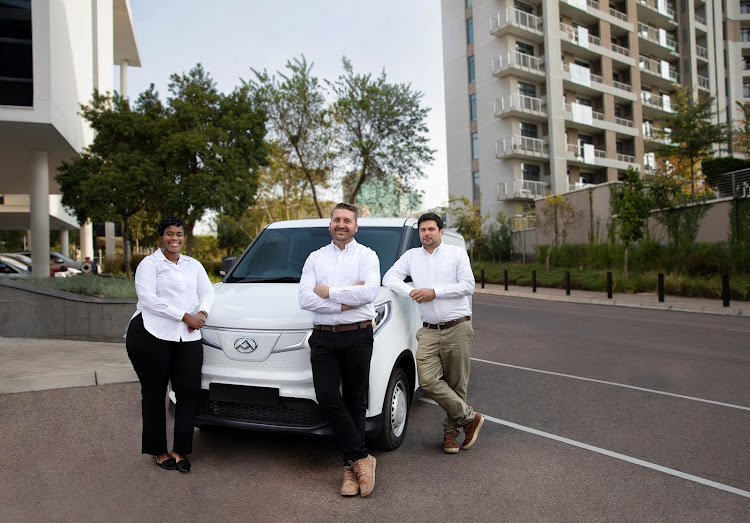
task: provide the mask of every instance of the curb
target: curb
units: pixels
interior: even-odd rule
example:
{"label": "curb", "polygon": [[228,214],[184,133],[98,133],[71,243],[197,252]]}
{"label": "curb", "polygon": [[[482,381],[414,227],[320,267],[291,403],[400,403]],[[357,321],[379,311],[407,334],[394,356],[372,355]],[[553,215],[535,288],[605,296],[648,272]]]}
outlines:
{"label": "curb", "polygon": [[0,379],[0,394],[26,392],[54,389],[121,383],[138,381],[137,376],[132,368],[122,368],[118,369],[92,370],[68,373],[61,373],[46,375],[42,374],[12,378],[6,378]]}

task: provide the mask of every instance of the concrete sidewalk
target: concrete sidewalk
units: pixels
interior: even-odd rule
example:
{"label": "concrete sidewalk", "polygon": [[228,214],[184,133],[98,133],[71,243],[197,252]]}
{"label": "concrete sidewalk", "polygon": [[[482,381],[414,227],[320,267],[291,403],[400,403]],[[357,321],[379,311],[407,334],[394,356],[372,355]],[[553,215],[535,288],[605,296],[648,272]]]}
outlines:
{"label": "concrete sidewalk", "polygon": [[[124,343],[87,342],[54,339],[0,338],[0,393],[9,393],[133,381],[138,381],[127,356]],[[573,290],[568,297],[563,289],[539,288],[535,294],[530,287],[510,286],[507,292],[502,285],[486,284],[484,289],[477,285],[476,294],[486,294],[552,301],[677,311],[710,314],[735,315],[750,317],[750,302],[732,301],[729,307],[723,307],[721,300],[715,300],[667,296],[661,304],[656,294],[614,294],[612,299],[608,299],[605,293]]]}

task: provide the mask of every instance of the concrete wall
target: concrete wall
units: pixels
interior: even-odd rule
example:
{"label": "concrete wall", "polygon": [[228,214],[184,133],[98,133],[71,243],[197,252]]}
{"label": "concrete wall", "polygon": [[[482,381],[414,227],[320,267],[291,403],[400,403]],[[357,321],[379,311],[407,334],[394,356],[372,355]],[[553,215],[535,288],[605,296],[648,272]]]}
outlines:
{"label": "concrete wall", "polygon": [[37,287],[15,281],[0,281],[0,337],[22,337],[45,338],[106,342],[125,342],[123,337],[127,323],[135,310],[136,300],[104,300],[56,290]]}

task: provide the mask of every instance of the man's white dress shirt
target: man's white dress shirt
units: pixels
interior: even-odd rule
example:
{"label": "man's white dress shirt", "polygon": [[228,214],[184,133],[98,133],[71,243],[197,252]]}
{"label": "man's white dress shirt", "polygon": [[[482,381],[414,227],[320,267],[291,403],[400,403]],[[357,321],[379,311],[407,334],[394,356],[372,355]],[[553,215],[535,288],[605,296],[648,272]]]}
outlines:
{"label": "man's white dress shirt", "polygon": [[[435,290],[435,299],[419,304],[422,320],[428,323],[437,324],[472,315],[469,297],[474,293],[475,281],[466,251],[459,247],[442,243],[430,254],[423,247],[410,249],[388,270],[383,279],[383,285],[405,296],[415,289],[427,288]],[[414,288],[403,281],[407,276],[411,276]]]}
{"label": "man's white dress shirt", "polygon": [[[358,243],[354,239],[341,250],[333,242],[311,253],[305,262],[299,286],[299,305],[301,309],[311,311],[314,324],[327,325],[340,325],[372,320],[375,316],[373,302],[377,296],[380,286],[380,276],[379,259],[373,250]],[[313,292],[316,285],[324,285],[329,287],[329,298],[323,299]],[[342,303],[355,308],[341,312]],[[364,281],[363,286],[358,283]]]}
{"label": "man's white dress shirt", "polygon": [[182,319],[186,313],[194,314],[200,311],[209,314],[215,298],[214,289],[203,266],[194,258],[180,254],[176,264],[166,258],[161,249],[141,260],[136,270],[135,283],[138,299],[135,316],[140,313],[143,318],[144,326],[148,332],[157,338],[170,341],[193,341],[202,339],[200,330],[188,331],[188,326]]}

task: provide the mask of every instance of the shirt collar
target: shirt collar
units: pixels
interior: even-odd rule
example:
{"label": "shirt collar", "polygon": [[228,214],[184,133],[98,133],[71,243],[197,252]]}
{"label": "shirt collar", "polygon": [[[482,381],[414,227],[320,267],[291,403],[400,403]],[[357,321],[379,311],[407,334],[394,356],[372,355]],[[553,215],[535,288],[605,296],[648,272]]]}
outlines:
{"label": "shirt collar", "polygon": [[339,249],[337,245],[332,241],[329,245],[333,249],[337,252],[344,252],[348,250],[354,249],[357,244],[357,240],[353,238],[351,242],[347,243],[343,251]]}
{"label": "shirt collar", "polygon": [[434,249],[432,253],[429,253],[423,246],[421,249],[424,255],[434,255],[442,248],[443,244],[442,240],[441,243]]}
{"label": "shirt collar", "polygon": [[[171,263],[175,263],[167,259],[163,252],[162,248],[158,248],[155,254],[159,261],[165,261]],[[184,261],[184,256],[180,254],[177,263]]]}

